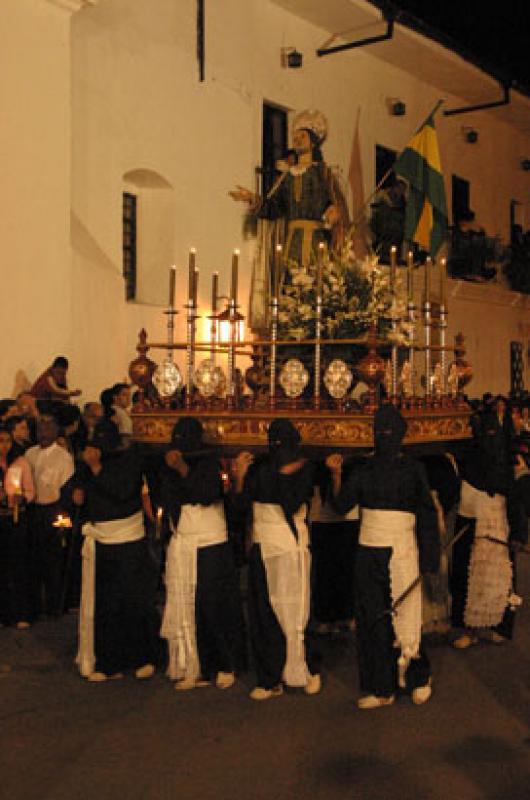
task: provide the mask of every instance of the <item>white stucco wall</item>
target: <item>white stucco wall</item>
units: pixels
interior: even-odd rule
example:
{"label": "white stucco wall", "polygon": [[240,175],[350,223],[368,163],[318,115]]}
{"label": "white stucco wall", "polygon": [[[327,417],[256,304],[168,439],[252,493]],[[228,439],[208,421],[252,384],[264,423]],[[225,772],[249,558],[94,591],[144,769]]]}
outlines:
{"label": "white stucco wall", "polygon": [[3,117],[0,126],[0,203],[1,281],[3,298],[2,329],[2,368],[0,372],[1,396],[9,396],[15,393],[57,354],[69,355],[71,342],[69,221],[70,205],[70,52],[69,13],[44,0],[3,0],[0,4],[0,102]]}
{"label": "white stucco wall", "polygon": [[[145,325],[151,340],[165,340],[163,311],[170,263],[177,263],[177,306],[185,302],[188,248],[197,247],[202,313],[208,314],[212,271],[220,270],[220,289],[227,292],[232,248],[241,247],[240,298],[244,306],[248,295],[253,242],[242,240],[242,208],[226,195],[234,184],[254,186],[254,167],[261,161],[261,112],[264,99],[293,110],[319,107],[329,118],[330,133],[324,151],[327,162],[338,165],[347,176],[356,117],[359,110],[365,196],[373,189],[375,143],[400,150],[437,100],[440,92],[375,58],[367,48],[320,60],[313,54],[327,34],[265,0],[210,0],[206,5],[206,81],[199,84],[196,54],[196,0],[102,0],[73,16],[71,42],[71,96],[69,87],[67,15],[50,5],[45,16],[58,47],[47,53],[40,30],[43,0],[5,2],[0,9],[11,32],[9,39],[17,74],[6,99],[17,110],[8,130],[0,132],[14,153],[10,195],[26,184],[31,203],[28,210],[23,195],[17,194],[8,251],[16,264],[45,263],[59,294],[50,306],[72,310],[58,320],[41,314],[39,343],[29,331],[3,375],[3,393],[11,392],[14,373],[20,364],[31,380],[52,354],[63,351],[72,358],[72,380],[84,386],[84,400],[93,398],[103,386],[123,377],[134,354],[138,329]],[[518,156],[530,153],[530,140],[496,120],[494,112],[468,115],[464,122],[480,129],[479,143],[472,147],[462,140],[462,118],[437,118],[443,167],[449,191],[452,172],[471,181],[471,204],[488,231],[508,235],[510,198],[528,202],[527,173],[520,172]],[[140,296],[152,304],[125,303],[122,270],[121,195],[124,175],[137,169],[156,172],[170,184],[172,197],[164,209],[174,220],[158,265],[150,252],[148,281],[139,276]],[[520,328],[528,318],[528,308],[494,305],[495,335],[473,345],[485,322],[482,304],[461,299],[458,294],[451,301],[450,333],[464,329],[478,376],[470,391],[507,391],[509,384],[508,341],[520,338]],[[40,105],[53,103],[55,113],[46,115],[47,138],[30,139],[40,169],[30,168],[16,133],[40,119]],[[280,47],[292,45],[305,53],[303,70],[287,70],[280,63]],[[39,44],[23,66],[15,60],[16,50],[27,41],[28,27]],[[387,98],[400,97],[408,104],[406,117],[389,116]],[[34,199],[35,173],[46,184],[45,196]],[[47,278],[40,276],[31,296],[42,298]],[[184,313],[177,318],[176,338],[184,339]],[[24,296],[20,277],[14,280],[17,296]],[[15,102],[23,89],[26,100],[21,110]],[[71,255],[67,242],[71,209]],[[15,4],[20,10],[11,18],[7,10]],[[461,98],[447,98],[448,104],[462,104]],[[72,171],[67,165],[71,141]]]}

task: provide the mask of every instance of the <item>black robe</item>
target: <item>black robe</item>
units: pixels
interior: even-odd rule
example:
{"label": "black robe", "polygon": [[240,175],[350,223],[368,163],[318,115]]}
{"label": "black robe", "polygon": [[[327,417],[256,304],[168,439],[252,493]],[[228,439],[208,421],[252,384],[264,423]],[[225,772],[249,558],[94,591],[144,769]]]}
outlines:
{"label": "black robe", "polygon": [[[197,548],[197,582],[195,606],[196,639],[202,679],[213,680],[218,672],[238,672],[246,667],[246,654],[244,624],[239,587],[239,576],[235,563],[233,544],[230,539],[223,543]],[[160,488],[162,505],[168,512],[176,531],[182,506],[186,504],[207,506],[224,502],[221,464],[213,452],[196,455],[183,455],[190,470],[185,478],[164,463],[160,471]]]}
{"label": "black robe", "polygon": [[[359,520],[348,520],[337,515],[336,519],[313,520],[311,526],[312,578],[311,596],[312,600],[312,617],[319,623],[334,626],[351,622],[355,614],[354,585],[355,563],[359,531]],[[323,463],[317,466],[316,480],[323,508],[330,506],[333,500],[331,475]],[[347,459],[343,479],[359,464],[357,459]]]}
{"label": "black robe", "polygon": [[[257,677],[257,685],[266,689],[270,689],[280,684],[286,657],[285,637],[270,602],[265,566],[261,554],[261,545],[255,542],[249,551],[248,596],[248,609],[250,640],[254,666]],[[307,461],[299,471],[291,475],[283,475],[278,471],[283,463],[296,460],[296,456],[284,458],[281,452],[259,456],[248,470],[242,493],[230,495],[239,514],[249,517],[253,502],[280,505],[291,531],[285,535],[296,535],[293,516],[303,504],[309,505],[312,496],[314,479],[314,465]],[[310,674],[316,674],[319,670],[318,657],[310,636],[306,633],[306,661]]]}
{"label": "black robe", "polygon": [[[155,605],[157,577],[156,567],[146,539],[113,545],[96,542],[96,573],[94,631],[96,670],[109,675],[128,669],[136,669],[144,665],[157,663],[159,656],[158,628],[159,620]],[[70,488],[81,488],[86,493],[81,519],[95,523],[124,519],[142,511],[143,462],[132,449],[111,454],[103,459],[101,472],[95,476],[85,464],[78,465]]]}
{"label": "black robe", "polygon": [[[417,461],[406,455],[399,454],[395,456],[371,456],[345,480],[333,504],[342,515],[358,503],[362,509],[402,511],[415,515],[420,570],[422,574],[436,572],[439,566],[440,550],[437,516],[430,492],[424,467]],[[395,694],[397,687],[397,651],[393,646],[395,637],[390,616],[384,614],[391,607],[390,578],[389,568],[392,551],[391,547],[370,547],[359,544],[356,561],[355,580],[357,634],[360,686],[363,693],[384,697]],[[422,647],[419,658],[411,661],[406,676],[407,688],[411,690],[427,683],[430,671],[428,659]]]}
{"label": "black robe", "polygon": [[[19,506],[18,518],[16,522],[12,510],[8,507],[7,498],[0,505],[0,623],[6,625],[30,621],[31,615],[29,576],[30,562],[30,544],[26,506],[25,501]],[[0,466],[0,480],[5,479]]]}

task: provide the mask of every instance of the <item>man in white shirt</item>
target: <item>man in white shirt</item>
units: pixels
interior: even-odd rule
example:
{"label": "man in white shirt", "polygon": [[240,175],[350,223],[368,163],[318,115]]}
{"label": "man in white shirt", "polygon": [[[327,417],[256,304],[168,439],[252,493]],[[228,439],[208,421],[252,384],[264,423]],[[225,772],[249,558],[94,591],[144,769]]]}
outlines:
{"label": "man in white shirt", "polygon": [[52,417],[44,417],[39,422],[37,433],[39,444],[26,451],[26,457],[32,469],[35,491],[35,506],[33,516],[33,585],[35,610],[36,616],[43,611],[50,615],[56,616],[62,613],[61,603],[62,585],[66,550],[65,529],[53,525],[61,509],[60,497],[62,488],[74,472],[73,456],[57,443],[58,427],[56,420]]}
{"label": "man in white shirt", "polygon": [[115,422],[122,437],[130,437],[133,432],[133,425],[131,417],[128,410],[131,404],[131,394],[130,387],[125,383],[117,383],[112,387],[114,418]]}

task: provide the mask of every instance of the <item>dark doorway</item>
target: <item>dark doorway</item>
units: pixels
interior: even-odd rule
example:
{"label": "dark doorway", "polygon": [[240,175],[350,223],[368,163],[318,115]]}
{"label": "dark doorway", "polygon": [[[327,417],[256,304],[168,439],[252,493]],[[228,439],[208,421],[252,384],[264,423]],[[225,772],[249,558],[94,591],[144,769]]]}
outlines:
{"label": "dark doorway", "polygon": [[262,182],[261,193],[264,198],[272,186],[276,176],[276,162],[285,156],[287,149],[287,113],[283,108],[267,103],[263,103],[263,112],[262,151]]}

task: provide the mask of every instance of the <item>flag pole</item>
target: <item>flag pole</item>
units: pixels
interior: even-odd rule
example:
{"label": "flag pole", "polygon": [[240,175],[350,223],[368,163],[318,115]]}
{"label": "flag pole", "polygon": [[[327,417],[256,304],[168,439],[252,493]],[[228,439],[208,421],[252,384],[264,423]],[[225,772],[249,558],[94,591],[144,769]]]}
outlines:
{"label": "flag pole", "polygon": [[[395,169],[391,166],[385,173],[378,183],[361,208],[352,223],[349,231],[353,231],[364,215],[368,206],[389,176]],[[435,105],[430,113],[425,118],[419,127],[416,132],[420,130],[424,126],[426,121],[431,117],[435,115],[438,110],[445,101],[445,98],[441,98]],[[395,162],[397,162],[408,145],[408,142],[400,153],[396,157]]]}

